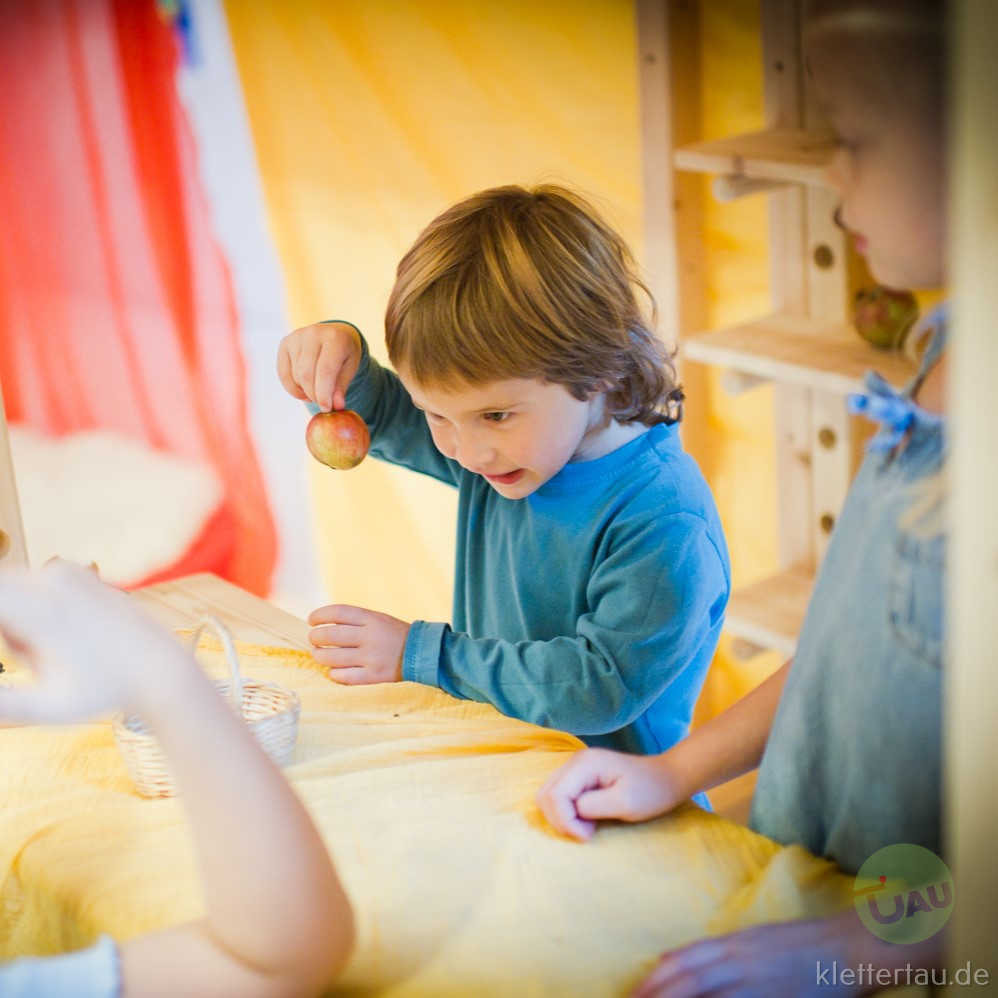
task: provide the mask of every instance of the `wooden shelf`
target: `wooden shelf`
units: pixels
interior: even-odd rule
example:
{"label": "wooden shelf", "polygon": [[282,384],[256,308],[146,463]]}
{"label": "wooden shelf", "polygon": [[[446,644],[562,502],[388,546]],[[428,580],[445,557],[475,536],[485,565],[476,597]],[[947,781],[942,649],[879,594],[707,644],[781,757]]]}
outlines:
{"label": "wooden shelf", "polygon": [[802,566],[795,566],[763,580],[736,590],[731,597],[724,626],[728,632],[763,647],[778,650],[789,656],[794,654],[798,637],[813,587],[813,576],[810,570]]}
{"label": "wooden shelf", "polygon": [[875,370],[896,387],[903,387],[917,372],[916,366],[901,354],[878,350],[867,343],[847,324],[822,322],[799,316],[775,314],[759,320],[711,332],[691,335],[682,342],[682,353],[690,360],[719,366],[781,383],[799,385],[833,393],[844,394],[861,389],[863,376],[869,370]]}
{"label": "wooden shelf", "polygon": [[789,129],[769,129],[707,142],[678,147],[674,151],[674,165],[680,170],[825,186],[825,171],[834,154],[834,139],[832,133]]}

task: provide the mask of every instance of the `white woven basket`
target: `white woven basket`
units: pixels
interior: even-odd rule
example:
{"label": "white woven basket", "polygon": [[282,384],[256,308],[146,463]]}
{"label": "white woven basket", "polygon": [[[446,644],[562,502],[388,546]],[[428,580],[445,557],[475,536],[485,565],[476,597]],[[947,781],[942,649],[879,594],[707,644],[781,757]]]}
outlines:
{"label": "white woven basket", "polygon": [[[232,704],[245,720],[264,749],[277,765],[284,766],[291,762],[297,737],[300,703],[297,694],[277,685],[242,679],[237,653],[230,633],[223,623],[215,617],[206,617],[193,634],[191,650],[196,651],[201,634],[209,628],[215,631],[221,642],[229,664],[231,677],[229,681],[217,681],[213,684]],[[141,719],[134,715],[117,715],[113,721],[113,734],[130,775],[140,795],[151,798],[175,796],[175,784],[159,744]]]}

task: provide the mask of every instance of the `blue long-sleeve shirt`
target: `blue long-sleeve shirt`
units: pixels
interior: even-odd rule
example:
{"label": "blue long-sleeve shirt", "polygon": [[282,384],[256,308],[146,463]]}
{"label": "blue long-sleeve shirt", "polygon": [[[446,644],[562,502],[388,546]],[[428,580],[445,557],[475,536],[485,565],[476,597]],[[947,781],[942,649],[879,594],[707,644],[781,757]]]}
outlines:
{"label": "blue long-sleeve shirt", "polygon": [[613,452],[595,460],[570,463],[531,495],[515,501],[500,496],[487,481],[437,451],[422,412],[415,408],[398,377],[371,358],[365,343],[361,363],[346,395],[346,405],[364,417],[372,436],[371,454],[438,479],[459,489],[455,586],[452,624],[414,621],[404,649],[402,678],[438,687],[454,696],[488,702],[510,716],[573,733],[589,742],[641,753],[661,752],[686,735],[694,705],[717,642],[730,589],[730,569],[724,537],[712,496],[694,461],[682,451],[676,426],[657,425]]}

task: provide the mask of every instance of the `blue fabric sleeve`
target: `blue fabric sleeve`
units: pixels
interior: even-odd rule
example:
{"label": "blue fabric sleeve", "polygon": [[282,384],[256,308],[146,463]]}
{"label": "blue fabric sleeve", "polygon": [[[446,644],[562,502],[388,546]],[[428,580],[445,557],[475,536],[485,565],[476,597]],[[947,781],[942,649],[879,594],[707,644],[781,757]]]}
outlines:
{"label": "blue fabric sleeve", "polygon": [[114,941],[105,935],[93,947],[57,956],[19,959],[0,968],[0,994],[5,998],[64,998],[69,995],[75,998],[117,998],[121,990],[119,954]]}
{"label": "blue fabric sleeve", "polygon": [[[370,453],[381,459],[437,479],[449,485],[457,485],[461,465],[442,456],[434,444],[424,414],[414,406],[408,393],[395,373],[382,367],[370,354],[366,339],[358,328],[362,349],[360,364],[346,392],[346,407],[357,412],[368,426],[372,442]],[[313,415],[321,410],[318,406],[310,402],[306,406]]]}
{"label": "blue fabric sleeve", "polygon": [[727,600],[728,582],[725,567],[700,516],[677,512],[660,518],[650,517],[619,532],[585,586],[588,610],[579,617],[575,633],[544,640],[514,642],[453,632],[447,625],[417,621],[410,629],[403,657],[403,678],[438,687],[455,696],[489,702],[510,716],[584,736],[614,732],[630,724],[674,684],[697,683],[703,678],[684,675],[707,641],[714,642]]}

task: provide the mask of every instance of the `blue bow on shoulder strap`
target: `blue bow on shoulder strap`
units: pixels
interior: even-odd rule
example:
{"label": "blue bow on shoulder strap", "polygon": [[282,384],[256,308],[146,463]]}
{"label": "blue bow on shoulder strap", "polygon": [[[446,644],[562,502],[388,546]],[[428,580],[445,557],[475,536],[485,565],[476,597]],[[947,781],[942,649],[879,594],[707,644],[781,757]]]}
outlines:
{"label": "blue bow on shoulder strap", "polygon": [[869,372],[865,380],[867,394],[848,394],[846,401],[848,411],[853,414],[861,414],[874,421],[882,424],[882,430],[868,442],[867,449],[877,452],[889,452],[899,445],[916,422],[932,425],[942,424],[942,418],[921,408],[910,398],[895,390],[877,373]]}

